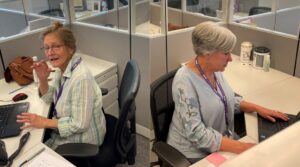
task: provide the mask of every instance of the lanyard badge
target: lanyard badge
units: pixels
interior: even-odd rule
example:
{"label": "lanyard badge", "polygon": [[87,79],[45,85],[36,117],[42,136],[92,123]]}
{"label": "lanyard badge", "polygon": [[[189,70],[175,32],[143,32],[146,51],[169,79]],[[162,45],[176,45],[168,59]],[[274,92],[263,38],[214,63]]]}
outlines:
{"label": "lanyard badge", "polygon": [[214,78],[216,82],[218,88],[220,89],[221,93],[220,95],[217,90],[216,90],[212,84],[208,79],[203,70],[198,62],[197,57],[195,59],[195,64],[197,68],[201,75],[208,84],[210,87],[214,92],[220,99],[222,102],[224,106],[225,119],[226,125],[226,129],[227,129],[225,133],[227,136],[231,136],[232,134],[233,133],[229,130],[228,125],[229,127],[228,116],[228,108],[227,99],[224,91],[221,85],[218,81],[214,73]]}
{"label": "lanyard badge", "polygon": [[[64,85],[66,81],[66,79],[64,76],[63,81],[58,90],[58,91],[55,92],[55,98],[53,110],[54,110],[53,112],[53,116],[56,117],[57,115],[56,106],[59,99],[60,98],[63,91]],[[71,72],[73,72],[73,71],[78,65],[81,61],[81,58],[79,58],[73,65],[71,68]]]}

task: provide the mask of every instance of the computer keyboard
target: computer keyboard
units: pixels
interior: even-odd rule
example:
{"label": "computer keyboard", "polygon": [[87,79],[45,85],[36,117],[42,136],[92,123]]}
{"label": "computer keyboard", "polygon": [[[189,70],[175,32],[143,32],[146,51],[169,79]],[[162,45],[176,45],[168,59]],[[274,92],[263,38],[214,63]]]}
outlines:
{"label": "computer keyboard", "polygon": [[300,120],[300,112],[298,112],[298,114],[296,116],[294,115],[287,114],[290,119],[287,121],[285,121],[277,119],[275,123],[271,122],[271,121],[265,119],[258,115],[258,134],[259,142],[260,142],[271,136],[280,131],[286,128],[291,125]]}
{"label": "computer keyboard", "polygon": [[23,112],[27,112],[29,108],[29,103],[27,102],[23,102],[25,103],[17,103],[6,105],[4,105],[0,106],[0,138],[10,137],[12,136],[16,136],[20,134],[20,127],[24,124],[18,123],[16,121],[16,116],[22,113]]}

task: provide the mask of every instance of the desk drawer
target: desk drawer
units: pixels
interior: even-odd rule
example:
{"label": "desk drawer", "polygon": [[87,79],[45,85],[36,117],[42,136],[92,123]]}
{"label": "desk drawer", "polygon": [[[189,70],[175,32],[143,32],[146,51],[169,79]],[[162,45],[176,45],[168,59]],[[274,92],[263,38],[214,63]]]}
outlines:
{"label": "desk drawer", "polygon": [[118,88],[114,88],[113,90],[109,91],[107,95],[103,96],[103,107],[105,108],[112,104],[112,103],[118,99]]}
{"label": "desk drawer", "polygon": [[110,77],[104,81],[102,82],[98,82],[96,78],[96,81],[100,87],[101,88],[105,88],[109,90],[107,91],[110,91],[117,87],[118,85],[118,77],[116,73],[115,75],[114,75]]}

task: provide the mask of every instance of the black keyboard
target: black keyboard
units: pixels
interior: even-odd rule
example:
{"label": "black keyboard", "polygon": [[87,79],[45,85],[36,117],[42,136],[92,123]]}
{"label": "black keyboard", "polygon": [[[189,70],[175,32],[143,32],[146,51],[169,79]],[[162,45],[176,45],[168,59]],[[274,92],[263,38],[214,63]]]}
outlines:
{"label": "black keyboard", "polygon": [[19,135],[20,133],[20,127],[24,124],[20,123],[17,123],[16,120],[16,116],[22,113],[23,112],[27,112],[29,108],[29,103],[27,102],[23,102],[25,103],[17,103],[13,104],[5,105],[0,106],[0,138],[10,137]]}
{"label": "black keyboard", "polygon": [[300,120],[300,113],[299,111],[297,115],[295,115],[287,114],[290,119],[287,121],[285,121],[277,119],[275,123],[274,123],[270,121],[265,119],[258,115],[258,136],[259,142],[263,141],[264,140],[278,132],[286,128],[291,125]]}

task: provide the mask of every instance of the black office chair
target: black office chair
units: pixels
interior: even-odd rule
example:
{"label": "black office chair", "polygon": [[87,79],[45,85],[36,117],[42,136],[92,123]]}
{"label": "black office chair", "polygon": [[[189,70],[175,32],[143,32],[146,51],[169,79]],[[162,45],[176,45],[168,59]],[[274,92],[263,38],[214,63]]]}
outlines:
{"label": "black office chair", "polygon": [[71,143],[62,145],[58,147],[55,151],[61,155],[68,159],[80,159],[86,162],[83,166],[108,167],[112,167],[119,163],[123,163],[128,162],[129,165],[133,165],[135,162],[136,148],[136,141],[135,112],[136,108],[135,103],[135,98],[139,88],[140,80],[140,73],[136,61],[132,59],[127,64],[124,72],[119,91],[119,99],[118,99],[120,111],[118,119],[111,115],[105,113],[106,122],[106,126],[107,132],[103,144],[99,147],[91,144],[79,143]]}
{"label": "black office chair", "polygon": [[[108,10],[110,10],[114,8],[114,1],[112,0],[107,0],[106,3],[107,1],[107,6]],[[127,0],[119,0],[120,3],[124,6],[128,5],[128,4]]]}
{"label": "black office chair", "polygon": [[64,17],[63,11],[60,9],[50,9],[43,11],[39,12],[39,14],[48,16],[59,17]]}
{"label": "black office chair", "polygon": [[153,144],[152,150],[158,157],[158,162],[151,162],[150,166],[160,165],[161,166],[182,167],[186,167],[192,165],[185,156],[180,152],[173,147],[167,144],[166,142],[168,134],[169,128],[172,118],[174,110],[174,102],[172,96],[172,85],[173,79],[178,69],[176,69],[162,76],[151,84],[151,92],[150,96],[151,110],[152,119],[155,136],[155,140]]}
{"label": "black office chair", "polygon": [[271,8],[269,7],[252,7],[249,11],[249,16],[252,15],[260,14],[261,13],[265,13],[271,11]]}

